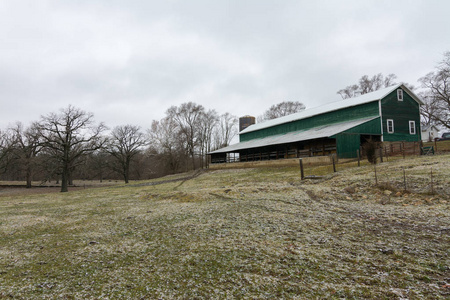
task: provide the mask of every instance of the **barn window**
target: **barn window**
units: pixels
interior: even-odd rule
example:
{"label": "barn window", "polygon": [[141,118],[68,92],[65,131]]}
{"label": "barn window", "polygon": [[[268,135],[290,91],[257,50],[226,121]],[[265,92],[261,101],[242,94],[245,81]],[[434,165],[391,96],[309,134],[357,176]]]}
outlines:
{"label": "barn window", "polygon": [[394,133],[394,120],[392,119],[388,119],[387,122],[387,132],[390,133]]}
{"label": "barn window", "polygon": [[403,101],[403,91],[402,89],[398,89],[397,92],[397,97],[398,101]]}
{"label": "barn window", "polygon": [[409,121],[409,133],[412,134],[416,134],[415,121]]}

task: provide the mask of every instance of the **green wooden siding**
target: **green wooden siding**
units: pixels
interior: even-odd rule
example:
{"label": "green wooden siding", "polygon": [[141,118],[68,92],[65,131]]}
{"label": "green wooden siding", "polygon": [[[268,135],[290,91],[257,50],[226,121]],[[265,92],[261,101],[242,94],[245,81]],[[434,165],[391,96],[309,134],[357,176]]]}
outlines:
{"label": "green wooden siding", "polygon": [[336,138],[336,145],[337,153],[338,157],[343,158],[351,158],[356,157],[357,153],[356,151],[360,148],[361,139],[361,135],[381,135],[381,128],[380,117],[360,125],[352,128],[333,137]]}
{"label": "green wooden siding", "polygon": [[[360,145],[362,135],[383,135],[383,141],[416,141],[420,140],[420,121],[419,104],[408,94],[404,90],[403,95],[403,101],[397,101],[397,91],[395,90],[385,97],[380,101],[375,100],[371,102],[341,109],[299,120],[277,125],[246,133],[240,135],[240,141],[243,142],[275,135],[302,130],[306,130],[317,127],[327,125],[370,117],[379,117],[379,108],[381,102],[382,119],[378,118],[346,131],[331,138],[336,138],[336,149],[338,154],[342,157],[347,157],[346,153],[355,153]],[[391,118],[394,122],[394,133],[387,133],[387,120]],[[416,129],[414,134],[410,134],[410,121],[414,121]]]}
{"label": "green wooden siding", "polygon": [[[397,101],[397,91],[394,91],[381,100],[383,124],[383,137],[384,141],[416,141],[420,140],[420,119],[419,104],[408,94],[404,90],[403,95],[403,101]],[[394,122],[394,133],[388,133],[387,128],[387,120],[391,118]],[[409,121],[415,121],[416,130],[416,134],[409,134]]]}
{"label": "green wooden siding", "polygon": [[342,133],[337,135],[336,140],[336,146],[337,154],[339,158],[349,158],[356,157],[356,152],[358,148],[359,150],[360,144],[360,134],[354,133]]}
{"label": "green wooden siding", "polygon": [[378,101],[368,103],[322,114],[308,118],[274,126],[272,127],[246,133],[240,135],[240,142],[243,142],[259,138],[291,132],[300,130],[304,130],[326,125],[370,117],[379,116],[379,108]]}

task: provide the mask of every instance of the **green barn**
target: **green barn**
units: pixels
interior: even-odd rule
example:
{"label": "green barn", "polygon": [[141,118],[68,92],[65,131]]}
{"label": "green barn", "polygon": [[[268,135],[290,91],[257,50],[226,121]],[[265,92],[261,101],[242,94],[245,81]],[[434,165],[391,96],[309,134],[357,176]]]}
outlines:
{"label": "green barn", "polygon": [[301,157],[336,154],[341,158],[348,158],[355,157],[359,148],[368,140],[384,142],[404,141],[409,142],[420,141],[420,116],[419,109],[422,102],[412,91],[402,84],[398,84],[353,98],[346,99],[286,116],[252,125],[240,132],[240,142],[230,146],[210,152],[212,163],[218,163],[234,161],[250,161]]}

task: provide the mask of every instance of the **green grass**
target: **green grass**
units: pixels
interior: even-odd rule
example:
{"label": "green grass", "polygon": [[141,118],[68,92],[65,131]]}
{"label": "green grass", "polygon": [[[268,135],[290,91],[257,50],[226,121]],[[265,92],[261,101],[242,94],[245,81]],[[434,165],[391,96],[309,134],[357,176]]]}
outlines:
{"label": "green grass", "polygon": [[[399,195],[386,193],[386,189],[374,186],[373,166],[343,169],[336,173],[327,173],[322,180],[300,180],[298,167],[209,171],[189,180],[171,181],[184,175],[156,180],[163,184],[142,186],[106,187],[63,193],[0,197],[0,298],[79,299],[130,299],[250,299],[373,298],[446,299],[450,291],[445,285],[449,283],[449,195],[450,155],[443,155],[386,162],[378,166],[380,179],[401,190],[404,168],[411,190]],[[426,187],[431,167],[433,168],[436,193],[430,196]]]}

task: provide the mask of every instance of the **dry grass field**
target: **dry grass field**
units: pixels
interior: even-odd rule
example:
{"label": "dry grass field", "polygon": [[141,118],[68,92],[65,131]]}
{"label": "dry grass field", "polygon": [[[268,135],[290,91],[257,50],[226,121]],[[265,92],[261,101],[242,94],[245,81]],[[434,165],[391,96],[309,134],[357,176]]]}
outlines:
{"label": "dry grass field", "polygon": [[448,299],[450,295],[450,154],[394,160],[377,165],[377,186],[373,166],[346,168],[317,180],[301,180],[298,168],[293,167],[204,171],[131,184],[73,190],[68,193],[29,194],[0,194],[0,298],[11,299],[303,299]]}

